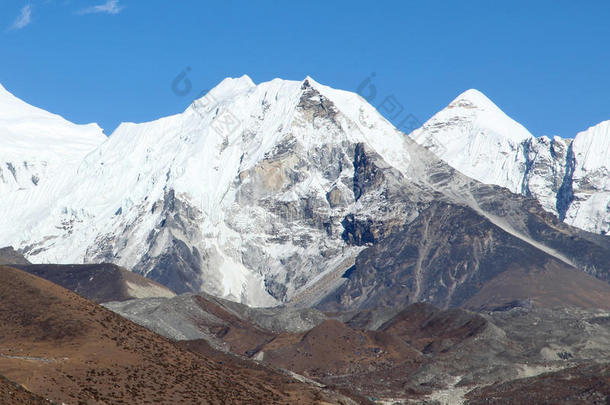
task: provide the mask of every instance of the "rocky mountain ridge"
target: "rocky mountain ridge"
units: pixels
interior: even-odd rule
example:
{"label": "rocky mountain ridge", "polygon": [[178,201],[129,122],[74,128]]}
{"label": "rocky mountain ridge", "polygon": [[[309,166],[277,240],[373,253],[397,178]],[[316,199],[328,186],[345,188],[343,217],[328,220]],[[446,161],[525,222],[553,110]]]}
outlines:
{"label": "rocky mountain ridge", "polygon": [[[527,272],[556,267],[580,279],[584,272],[607,282],[610,239],[562,224],[533,199],[496,186],[483,184],[460,173],[411,138],[399,132],[359,95],[326,87],[309,78],[299,82],[276,80],[256,85],[246,76],[225,80],[181,114],[142,124],[122,124],[107,140],[87,154],[77,168],[50,182],[49,190],[32,190],[35,205],[19,204],[20,194],[9,193],[3,203],[19,208],[5,219],[1,244],[16,246],[31,262],[88,263],[113,262],[159,282],[178,292],[201,291],[254,306],[270,306],[286,303],[296,307],[357,308],[428,301],[443,307],[454,306],[474,297],[482,287],[510,269],[510,263],[519,262]],[[489,125],[514,125],[496,108],[489,107]],[[470,103],[462,100],[451,108],[478,115]],[[528,131],[516,125],[509,142],[525,139]],[[492,146],[502,138],[499,133],[484,139]],[[389,258],[403,255],[401,262]]]}

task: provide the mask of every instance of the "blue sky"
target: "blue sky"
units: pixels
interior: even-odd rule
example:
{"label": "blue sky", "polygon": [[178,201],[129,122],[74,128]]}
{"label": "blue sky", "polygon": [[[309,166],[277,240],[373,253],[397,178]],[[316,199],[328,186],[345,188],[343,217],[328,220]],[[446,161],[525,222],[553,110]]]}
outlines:
{"label": "blue sky", "polygon": [[[109,133],[122,121],[146,121],[183,111],[198,91],[215,86],[223,77],[248,74],[256,83],[278,77],[301,81],[307,74],[325,85],[355,91],[360,83],[374,72],[373,83],[380,94],[374,103],[391,94],[410,112],[423,122],[467,88],[477,88],[536,135],[559,135],[568,137],[610,117],[610,2],[606,1],[346,1],[297,1],[95,0],[2,0],[0,7],[0,82],[11,92],[30,103],[62,115],[76,123],[97,122]],[[170,90],[173,79],[188,66],[188,77],[194,88],[190,95],[178,96]]]}

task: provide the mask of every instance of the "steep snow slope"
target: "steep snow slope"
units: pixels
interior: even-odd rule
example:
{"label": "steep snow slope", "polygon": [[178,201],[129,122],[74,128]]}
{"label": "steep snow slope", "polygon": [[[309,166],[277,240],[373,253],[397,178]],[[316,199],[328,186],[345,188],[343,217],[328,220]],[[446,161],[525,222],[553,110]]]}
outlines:
{"label": "steep snow slope", "polygon": [[570,171],[571,177],[571,203],[565,215],[566,221],[573,225],[597,233],[610,234],[610,121],[605,121],[578,134],[574,139],[572,146],[571,156],[573,160],[573,165]]}
{"label": "steep snow slope", "polygon": [[503,186],[513,192],[536,198],[548,212],[552,212],[570,224],[592,232],[604,234],[610,232],[610,201],[607,182],[607,174],[610,169],[610,158],[608,122],[602,123],[576,136],[574,140],[557,137],[534,137],[522,126],[510,118],[478,90],[468,90],[459,96],[444,109],[411,134],[415,141],[428,148],[456,169],[481,182]]}
{"label": "steep snow slope", "polygon": [[68,166],[80,163],[83,156],[107,139],[97,124],[77,125],[67,121],[61,117],[30,105],[15,97],[0,85],[0,192],[4,195],[10,192],[26,190],[39,186],[44,186],[46,182]]}
{"label": "steep snow slope", "polygon": [[68,180],[75,175],[76,169],[86,154],[90,152],[107,139],[98,124],[76,125],[59,116],[29,105],[11,94],[0,85],[0,196],[0,227],[9,234],[27,232],[26,218],[30,218],[31,225],[48,217],[48,208]]}

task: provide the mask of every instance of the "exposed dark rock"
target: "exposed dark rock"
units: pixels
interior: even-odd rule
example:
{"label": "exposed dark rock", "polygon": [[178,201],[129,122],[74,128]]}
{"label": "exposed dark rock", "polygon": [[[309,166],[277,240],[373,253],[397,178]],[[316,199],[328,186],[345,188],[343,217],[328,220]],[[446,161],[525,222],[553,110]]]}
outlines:
{"label": "exposed dark rock", "polygon": [[14,248],[9,246],[9,247],[0,248],[0,265],[16,264],[23,265],[31,264],[23,255],[18,252],[14,250]]}
{"label": "exposed dark rock", "polygon": [[557,194],[557,202],[556,207],[559,214],[559,218],[562,222],[565,219],[567,211],[574,199],[573,184],[573,176],[576,163],[573,148],[573,143],[571,143],[568,148],[566,159],[566,170],[563,182]]}
{"label": "exposed dark rock", "polygon": [[[463,305],[471,298],[478,294],[485,285],[503,273],[515,280],[514,290],[506,290],[505,302],[496,302],[492,295],[502,290],[504,284],[498,284],[494,293],[490,290],[486,305],[501,305],[510,300],[534,298],[538,299],[540,305],[560,304],[590,307],[610,307],[610,286],[594,280],[553,256],[508,233],[468,207],[460,206],[439,202],[422,211],[417,219],[405,226],[402,230],[380,240],[359,255],[354,266],[344,276],[347,280],[339,289],[323,300],[317,307],[328,310],[372,308],[382,306],[396,307],[419,301],[426,301],[445,308]],[[346,220],[344,224],[348,235],[361,236],[361,240],[351,236],[355,242],[361,241],[374,242],[367,227],[357,227],[352,221]],[[544,277],[546,289],[535,291],[527,289],[533,285],[521,282],[520,277]],[[556,283],[570,283],[564,292],[560,284],[554,287],[552,271],[557,271]],[[510,273],[515,269],[523,269],[522,273]],[[590,293],[591,289],[597,291],[594,299]],[[479,294],[478,306],[484,302]],[[579,243],[588,244],[584,239],[578,239]]]}

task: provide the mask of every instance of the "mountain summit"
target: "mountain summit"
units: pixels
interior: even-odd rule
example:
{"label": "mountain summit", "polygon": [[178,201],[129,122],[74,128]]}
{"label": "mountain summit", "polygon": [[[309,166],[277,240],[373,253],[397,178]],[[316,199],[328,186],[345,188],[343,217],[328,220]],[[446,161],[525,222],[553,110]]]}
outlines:
{"label": "mountain summit", "polygon": [[536,198],[545,208],[570,224],[595,233],[608,234],[610,230],[610,185],[607,181],[610,170],[610,126],[608,120],[576,135],[573,140],[556,137],[534,137],[521,125],[507,116],[483,94],[475,90],[468,90],[459,96],[444,109],[435,115],[420,128],[412,132],[411,137],[418,143],[428,148],[459,171],[482,182],[506,187],[512,192]]}
{"label": "mountain summit", "polygon": [[506,153],[519,153],[521,144],[535,139],[530,132],[499,109],[495,104],[479,91],[472,89],[461,94],[444,109],[435,115],[420,128],[414,131],[411,136],[415,141],[424,146],[465,174],[485,183],[502,185],[514,192],[521,192],[522,169],[519,161],[504,158]]}

